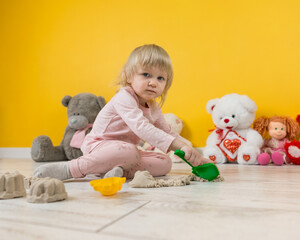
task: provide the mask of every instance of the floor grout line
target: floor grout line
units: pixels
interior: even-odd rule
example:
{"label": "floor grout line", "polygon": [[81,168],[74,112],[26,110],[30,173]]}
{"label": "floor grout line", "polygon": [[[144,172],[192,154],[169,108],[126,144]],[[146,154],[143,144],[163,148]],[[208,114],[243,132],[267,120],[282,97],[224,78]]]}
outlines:
{"label": "floor grout line", "polygon": [[96,229],[96,233],[100,233],[102,231],[106,228],[117,222],[122,219],[136,211],[140,209],[152,201],[149,201],[145,203],[133,210],[132,210],[129,212],[120,217],[105,225],[97,230]]}

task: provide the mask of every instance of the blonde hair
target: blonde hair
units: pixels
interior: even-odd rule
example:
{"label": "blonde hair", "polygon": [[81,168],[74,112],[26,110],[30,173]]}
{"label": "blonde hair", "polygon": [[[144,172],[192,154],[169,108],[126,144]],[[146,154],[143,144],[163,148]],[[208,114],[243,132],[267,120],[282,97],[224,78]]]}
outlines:
{"label": "blonde hair", "polygon": [[166,85],[161,96],[159,102],[161,106],[162,106],[166,98],[167,92],[171,86],[173,79],[173,69],[171,60],[167,52],[161,47],[154,44],[148,44],[136,48],[132,51],[127,61],[121,71],[120,78],[117,84],[121,86],[126,86],[130,85],[128,81],[137,71],[137,67],[143,67],[147,68],[156,67],[163,71],[167,74]]}

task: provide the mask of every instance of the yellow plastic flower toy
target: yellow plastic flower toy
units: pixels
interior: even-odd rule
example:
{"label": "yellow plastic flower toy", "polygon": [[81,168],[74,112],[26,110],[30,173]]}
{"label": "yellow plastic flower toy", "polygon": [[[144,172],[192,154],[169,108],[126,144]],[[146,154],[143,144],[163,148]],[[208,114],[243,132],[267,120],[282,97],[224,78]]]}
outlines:
{"label": "yellow plastic flower toy", "polygon": [[90,185],[93,187],[95,191],[98,191],[104,195],[107,196],[113,195],[120,190],[121,190],[123,184],[126,180],[126,178],[124,177],[109,177],[111,178],[99,179],[91,181],[90,180]]}

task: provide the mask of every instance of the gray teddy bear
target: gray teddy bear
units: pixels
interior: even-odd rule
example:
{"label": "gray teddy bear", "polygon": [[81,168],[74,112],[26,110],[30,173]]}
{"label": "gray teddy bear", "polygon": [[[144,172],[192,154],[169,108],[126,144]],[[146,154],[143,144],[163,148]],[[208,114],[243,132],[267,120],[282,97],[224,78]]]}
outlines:
{"label": "gray teddy bear", "polygon": [[101,96],[96,96],[90,93],[80,93],[73,97],[66,95],[62,100],[62,105],[67,107],[68,125],[65,130],[64,136],[62,141],[59,146],[53,146],[51,139],[47,136],[43,135],[36,137],[33,141],[31,151],[31,156],[33,160],[37,162],[54,161],[64,161],[78,158],[78,157],[82,156],[82,151],[80,150],[80,146],[83,140],[85,135],[91,131],[91,127],[101,109],[105,106],[105,99]]}

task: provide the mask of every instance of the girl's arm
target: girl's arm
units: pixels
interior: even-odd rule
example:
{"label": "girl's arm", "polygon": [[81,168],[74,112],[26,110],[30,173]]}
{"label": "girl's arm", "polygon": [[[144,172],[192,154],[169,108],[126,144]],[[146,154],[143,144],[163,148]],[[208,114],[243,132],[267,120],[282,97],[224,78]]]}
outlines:
{"label": "girl's arm", "polygon": [[182,141],[188,145],[192,146],[192,143],[178,134],[177,132],[172,131],[171,127],[169,125],[166,121],[162,113],[160,108],[157,105],[159,115],[158,118],[154,124],[154,126],[155,126],[167,133],[177,138]]}
{"label": "girl's arm", "polygon": [[157,147],[161,150],[166,153],[175,137],[154,126],[143,114],[143,111],[139,108],[138,104],[137,99],[129,93],[124,91],[120,91],[117,98],[114,99],[112,105],[116,112],[133,132],[141,139],[147,142],[153,146]]}
{"label": "girl's arm", "polygon": [[189,161],[195,166],[201,165],[204,163],[210,163],[214,161],[212,161],[203,157],[197,150],[192,147],[192,143],[179,135],[178,133],[172,131],[170,127],[165,120],[165,119],[160,109],[159,110],[159,115],[158,119],[155,123],[155,126],[170,134],[175,137],[174,141],[170,144],[169,150],[173,150],[174,151],[178,149],[179,149],[185,152],[185,159]]}
{"label": "girl's arm", "polygon": [[214,162],[210,160],[203,157],[197,150],[190,146],[185,143],[179,139],[177,138],[175,138],[173,142],[171,144],[169,150],[173,150],[174,151],[178,149],[183,150],[181,151],[185,152],[185,159],[189,161],[193,166],[196,166],[201,165],[205,163],[214,163]]}

